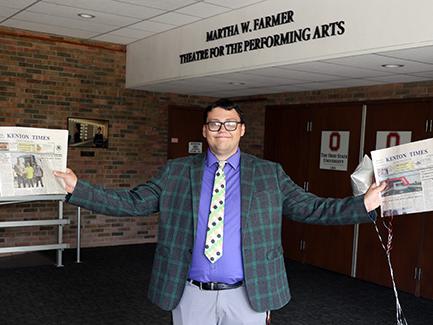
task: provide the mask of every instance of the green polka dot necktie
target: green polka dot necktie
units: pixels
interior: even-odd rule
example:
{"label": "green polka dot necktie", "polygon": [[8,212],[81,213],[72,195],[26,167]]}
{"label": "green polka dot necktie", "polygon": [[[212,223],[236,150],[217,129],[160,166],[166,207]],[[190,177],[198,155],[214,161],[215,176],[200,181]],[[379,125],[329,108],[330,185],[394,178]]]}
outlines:
{"label": "green polka dot necktie", "polygon": [[209,218],[208,221],[207,233],[205,245],[205,255],[211,263],[215,263],[223,254],[223,239],[224,217],[226,183],[224,171],[224,167],[227,161],[220,161],[219,166],[215,174],[214,183],[211,201]]}

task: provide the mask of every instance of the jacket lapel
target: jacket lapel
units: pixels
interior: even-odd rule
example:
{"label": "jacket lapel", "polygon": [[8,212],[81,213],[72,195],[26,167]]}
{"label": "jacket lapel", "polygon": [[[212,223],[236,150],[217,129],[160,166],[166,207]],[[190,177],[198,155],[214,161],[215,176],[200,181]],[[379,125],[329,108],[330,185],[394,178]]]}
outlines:
{"label": "jacket lapel", "polygon": [[[254,163],[252,159],[248,155],[241,153],[241,171],[240,169],[241,175],[241,216],[242,228],[246,230],[249,212],[252,198],[253,184],[252,180],[254,175]],[[247,232],[243,231],[241,232],[244,234]]]}
{"label": "jacket lapel", "polygon": [[205,154],[201,154],[194,157],[192,167],[191,165],[190,172],[191,186],[192,196],[193,218],[193,238],[196,239],[196,234],[198,215],[199,206],[200,200],[201,186],[204,168],[204,162]]}

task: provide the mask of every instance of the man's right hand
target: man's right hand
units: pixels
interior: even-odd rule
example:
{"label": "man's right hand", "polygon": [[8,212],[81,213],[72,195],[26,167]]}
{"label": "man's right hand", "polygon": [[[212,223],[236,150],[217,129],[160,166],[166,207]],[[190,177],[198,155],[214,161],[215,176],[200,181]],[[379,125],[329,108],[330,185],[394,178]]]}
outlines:
{"label": "man's right hand", "polygon": [[55,171],[54,170],[54,175],[59,178],[63,179],[63,180],[65,184],[65,189],[68,193],[72,193],[74,190],[77,183],[78,179],[74,172],[71,169],[67,168],[65,172]]}

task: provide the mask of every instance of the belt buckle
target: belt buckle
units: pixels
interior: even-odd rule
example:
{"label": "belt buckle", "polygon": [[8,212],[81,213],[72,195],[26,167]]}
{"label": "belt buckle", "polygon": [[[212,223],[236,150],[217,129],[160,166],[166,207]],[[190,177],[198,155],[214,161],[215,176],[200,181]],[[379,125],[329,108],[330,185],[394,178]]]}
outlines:
{"label": "belt buckle", "polygon": [[215,283],[214,282],[210,282],[211,290],[214,290],[214,287]]}

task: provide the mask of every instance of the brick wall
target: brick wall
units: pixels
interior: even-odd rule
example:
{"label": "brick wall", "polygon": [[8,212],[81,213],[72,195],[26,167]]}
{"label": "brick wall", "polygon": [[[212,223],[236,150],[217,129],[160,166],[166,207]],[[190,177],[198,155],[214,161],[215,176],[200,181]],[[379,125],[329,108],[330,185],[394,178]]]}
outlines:
{"label": "brick wall", "polygon": [[[205,106],[211,99],[169,94],[160,94],[124,89],[125,47],[99,42],[90,42],[1,28],[0,33],[0,126],[22,125],[31,127],[66,128],[67,116],[109,120],[109,149],[94,149],[95,157],[81,157],[79,148],[70,148],[68,154],[68,165],[82,178],[109,187],[130,187],[147,180],[166,162],[167,142],[167,107],[172,104]],[[155,241],[157,226],[157,216],[146,218],[115,218],[96,215],[83,210],[83,246],[98,246]],[[57,233],[55,227],[32,227],[28,228],[0,229],[0,247],[55,243]],[[0,206],[0,221],[8,221],[56,217],[57,205],[51,202],[39,202],[13,205]],[[72,224],[65,227],[65,241],[74,246],[76,227],[75,208],[65,204],[65,217],[72,219]]]}
{"label": "brick wall", "polygon": [[[169,105],[195,105],[204,106],[214,99],[124,89],[125,59],[125,47],[118,45],[58,37],[6,28],[0,28],[0,126],[20,125],[34,127],[65,128],[68,116],[109,120],[109,149],[94,149],[95,157],[81,157],[79,148],[70,148],[68,154],[68,164],[81,178],[109,187],[130,187],[143,182],[150,178],[166,161],[167,143],[167,110]],[[343,89],[267,95],[241,98],[240,103],[246,115],[247,131],[241,143],[242,150],[259,156],[263,155],[264,115],[266,105],[321,102],[360,101],[367,99],[382,99],[432,96],[433,82],[424,82]],[[89,211],[83,211],[82,246],[97,246],[149,242],[156,241],[157,216],[146,218],[112,218],[93,214]],[[29,228],[0,229],[0,247],[35,244],[55,243],[57,233],[55,227],[33,227]],[[49,218],[56,217],[56,203],[39,202],[4,206],[0,206],[0,221]],[[72,223],[65,227],[65,242],[75,245],[76,220],[74,207],[65,204],[65,217],[70,218]]]}

